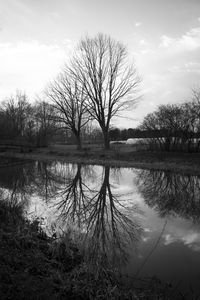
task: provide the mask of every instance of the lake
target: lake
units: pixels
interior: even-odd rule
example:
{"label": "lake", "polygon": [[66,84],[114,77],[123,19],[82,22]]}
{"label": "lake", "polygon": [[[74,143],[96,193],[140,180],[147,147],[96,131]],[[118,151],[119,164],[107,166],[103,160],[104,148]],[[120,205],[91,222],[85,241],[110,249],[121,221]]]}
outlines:
{"label": "lake", "polygon": [[110,268],[118,269],[123,274],[133,277],[143,278],[154,276],[165,282],[170,283],[179,290],[193,290],[200,295],[200,177],[163,171],[140,170],[132,168],[114,168],[107,166],[78,165],[55,161],[51,162],[27,161],[12,161],[11,163],[0,168],[0,196],[23,204],[24,212],[29,219],[39,218],[46,233],[57,238],[65,234],[80,248],[87,262],[94,268],[103,263]]}

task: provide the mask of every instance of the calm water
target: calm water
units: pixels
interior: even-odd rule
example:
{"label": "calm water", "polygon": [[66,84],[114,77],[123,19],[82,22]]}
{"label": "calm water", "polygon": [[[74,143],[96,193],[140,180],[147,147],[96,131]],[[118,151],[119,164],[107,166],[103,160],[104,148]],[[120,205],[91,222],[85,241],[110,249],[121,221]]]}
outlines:
{"label": "calm water", "polygon": [[56,162],[49,163],[35,162],[14,164],[0,169],[0,193],[5,197],[12,197],[12,201],[18,201],[24,204],[24,210],[30,218],[38,217],[42,219],[43,226],[47,233],[58,237],[66,232],[71,239],[78,243],[89,263],[94,266],[101,263],[111,267],[118,267],[123,272],[132,276],[155,276],[166,282],[171,282],[181,289],[192,288],[200,295],[200,289],[199,285],[200,279],[200,177],[194,176],[185,176],[169,172],[141,170],[122,168],[118,169],[109,167],[76,165]]}

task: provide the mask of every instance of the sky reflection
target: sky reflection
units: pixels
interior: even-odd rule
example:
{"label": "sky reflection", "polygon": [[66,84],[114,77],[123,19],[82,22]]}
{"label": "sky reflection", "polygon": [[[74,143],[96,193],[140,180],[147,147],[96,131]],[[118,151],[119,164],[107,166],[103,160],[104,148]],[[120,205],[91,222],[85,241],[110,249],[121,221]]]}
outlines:
{"label": "sky reflection", "polygon": [[185,176],[168,172],[127,169],[116,169],[108,167],[76,165],[74,164],[33,162],[29,164],[20,164],[0,171],[0,188],[1,196],[7,198],[11,201],[18,201],[22,202],[29,218],[37,217],[42,218],[43,226],[47,233],[58,237],[70,231],[72,238],[78,243],[88,262],[94,268],[101,266],[116,267],[122,271],[133,276],[151,276],[155,275],[164,280],[176,282],[180,280],[192,284],[195,289],[199,291],[198,287],[200,260],[200,229],[199,225],[200,217],[200,178],[196,176]]}

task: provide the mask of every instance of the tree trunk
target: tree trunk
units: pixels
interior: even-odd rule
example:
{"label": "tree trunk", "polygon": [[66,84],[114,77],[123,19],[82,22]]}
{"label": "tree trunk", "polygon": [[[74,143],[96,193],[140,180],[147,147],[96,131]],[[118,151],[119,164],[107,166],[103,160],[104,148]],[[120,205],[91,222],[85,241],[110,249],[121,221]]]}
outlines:
{"label": "tree trunk", "polygon": [[199,152],[200,144],[200,140],[198,140],[196,147],[196,152]]}
{"label": "tree trunk", "polygon": [[171,142],[170,137],[166,137],[165,142],[165,151],[169,152],[170,150]]}
{"label": "tree trunk", "polygon": [[110,145],[109,132],[105,130],[106,131],[103,131],[104,142],[104,146],[105,150],[109,150],[110,149]]}
{"label": "tree trunk", "polygon": [[191,139],[188,140],[188,144],[187,147],[188,145],[187,150],[188,153],[192,152],[191,149]]}
{"label": "tree trunk", "polygon": [[80,135],[76,135],[77,146],[77,150],[81,150],[82,148],[81,138]]}

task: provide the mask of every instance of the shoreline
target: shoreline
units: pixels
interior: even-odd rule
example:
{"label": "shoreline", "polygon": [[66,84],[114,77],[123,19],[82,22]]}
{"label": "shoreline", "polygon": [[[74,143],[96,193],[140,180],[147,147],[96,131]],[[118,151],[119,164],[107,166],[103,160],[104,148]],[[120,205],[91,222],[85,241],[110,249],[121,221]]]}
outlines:
{"label": "shoreline", "polygon": [[44,232],[38,219],[28,220],[23,214],[23,206],[15,203],[11,205],[7,200],[1,198],[0,205],[0,213],[1,217],[0,222],[1,227],[0,234],[0,276],[1,280],[0,291],[0,299],[50,299],[54,300],[61,299],[99,299],[99,295],[104,295],[101,299],[156,299],[168,299],[168,294],[170,297],[171,289],[169,284],[161,281],[155,277],[134,278],[126,276],[122,281],[122,277],[118,275],[117,271],[112,271],[109,267],[99,266],[99,273],[94,269],[92,270],[84,261],[83,253],[70,237],[70,233],[62,236],[58,239],[49,236]]}
{"label": "shoreline", "polygon": [[110,165],[111,167],[134,168],[138,169],[157,170],[169,171],[177,173],[181,173],[187,175],[200,175],[200,155],[194,154],[188,154],[180,153],[176,154],[172,153],[155,153],[151,152],[133,153],[129,156],[127,153],[124,158],[124,156],[118,154],[117,159],[113,153],[106,153],[102,151],[101,153],[97,153],[91,152],[92,153],[77,152],[73,153],[69,152],[59,152],[49,151],[49,149],[45,149],[45,151],[40,151],[29,153],[24,153],[4,152],[0,153],[0,157],[9,158],[14,158],[48,161],[56,160],[69,163],[77,163],[95,165]]}

